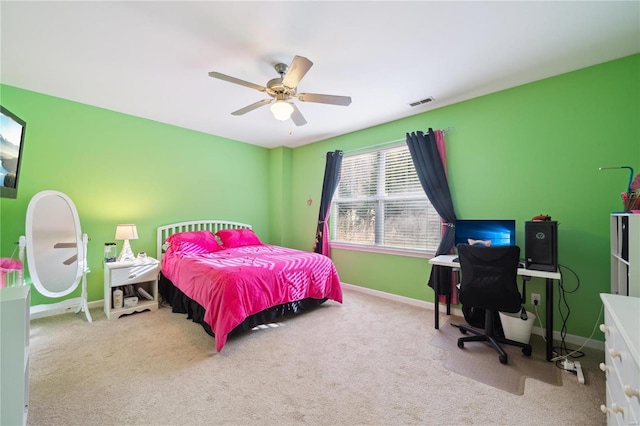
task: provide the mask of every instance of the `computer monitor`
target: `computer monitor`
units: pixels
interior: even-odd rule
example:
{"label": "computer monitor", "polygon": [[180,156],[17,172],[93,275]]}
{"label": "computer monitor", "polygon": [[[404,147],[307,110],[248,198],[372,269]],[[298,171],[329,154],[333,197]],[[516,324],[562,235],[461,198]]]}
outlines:
{"label": "computer monitor", "polygon": [[493,219],[461,219],[456,221],[455,228],[455,245],[462,244],[494,246],[502,246],[515,245],[516,232],[515,229],[515,220]]}

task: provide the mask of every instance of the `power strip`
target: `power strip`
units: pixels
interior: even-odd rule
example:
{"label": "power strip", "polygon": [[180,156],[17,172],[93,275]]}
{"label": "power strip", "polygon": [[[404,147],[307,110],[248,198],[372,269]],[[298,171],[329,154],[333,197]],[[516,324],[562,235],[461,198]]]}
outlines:
{"label": "power strip", "polygon": [[563,367],[565,371],[575,373],[577,374],[578,382],[582,384],[586,383],[585,382],[584,376],[581,365],[579,361],[573,361],[566,359],[563,362]]}
{"label": "power strip", "polygon": [[584,384],[585,382],[585,380],[580,362],[579,361],[575,361],[574,363],[576,372],[577,373],[578,381],[579,383]]}

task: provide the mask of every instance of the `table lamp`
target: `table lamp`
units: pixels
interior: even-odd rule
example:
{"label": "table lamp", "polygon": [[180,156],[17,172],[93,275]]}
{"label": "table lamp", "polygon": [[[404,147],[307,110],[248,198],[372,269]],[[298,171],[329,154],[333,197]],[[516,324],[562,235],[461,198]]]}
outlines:
{"label": "table lamp", "polygon": [[131,249],[129,242],[130,239],[138,239],[137,229],[135,224],[119,224],[116,229],[115,240],[124,240],[123,246],[120,254],[118,258],[118,262],[134,261],[135,257]]}

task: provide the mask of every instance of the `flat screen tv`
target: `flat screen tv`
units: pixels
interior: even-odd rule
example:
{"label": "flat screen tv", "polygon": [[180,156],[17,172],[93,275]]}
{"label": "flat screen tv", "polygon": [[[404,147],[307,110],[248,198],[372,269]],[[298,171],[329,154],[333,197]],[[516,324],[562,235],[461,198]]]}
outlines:
{"label": "flat screen tv", "polygon": [[19,180],[21,163],[26,127],[26,123],[14,114],[9,111],[0,105],[0,197],[11,198],[16,198]]}
{"label": "flat screen tv", "polygon": [[494,246],[502,246],[515,245],[516,232],[515,227],[515,220],[491,219],[461,219],[456,221],[455,228],[455,245],[462,244]]}

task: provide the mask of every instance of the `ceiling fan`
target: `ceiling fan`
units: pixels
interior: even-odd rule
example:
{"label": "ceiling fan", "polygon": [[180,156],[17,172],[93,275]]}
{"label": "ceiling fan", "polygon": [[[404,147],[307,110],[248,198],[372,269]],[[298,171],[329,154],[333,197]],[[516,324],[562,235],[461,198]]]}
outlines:
{"label": "ceiling fan", "polygon": [[279,63],[274,66],[280,77],[269,80],[265,86],[255,84],[217,72],[209,72],[209,76],[251,88],[268,94],[271,98],[264,99],[233,112],[232,115],[239,116],[254,110],[262,106],[273,103],[270,109],[277,120],[284,121],[291,118],[296,126],[304,126],[307,122],[294,103],[290,102],[289,99],[296,98],[300,101],[346,106],[350,105],[352,99],[347,96],[342,96],[308,93],[297,93],[296,89],[298,84],[314,63],[304,57],[295,56],[290,65]]}

